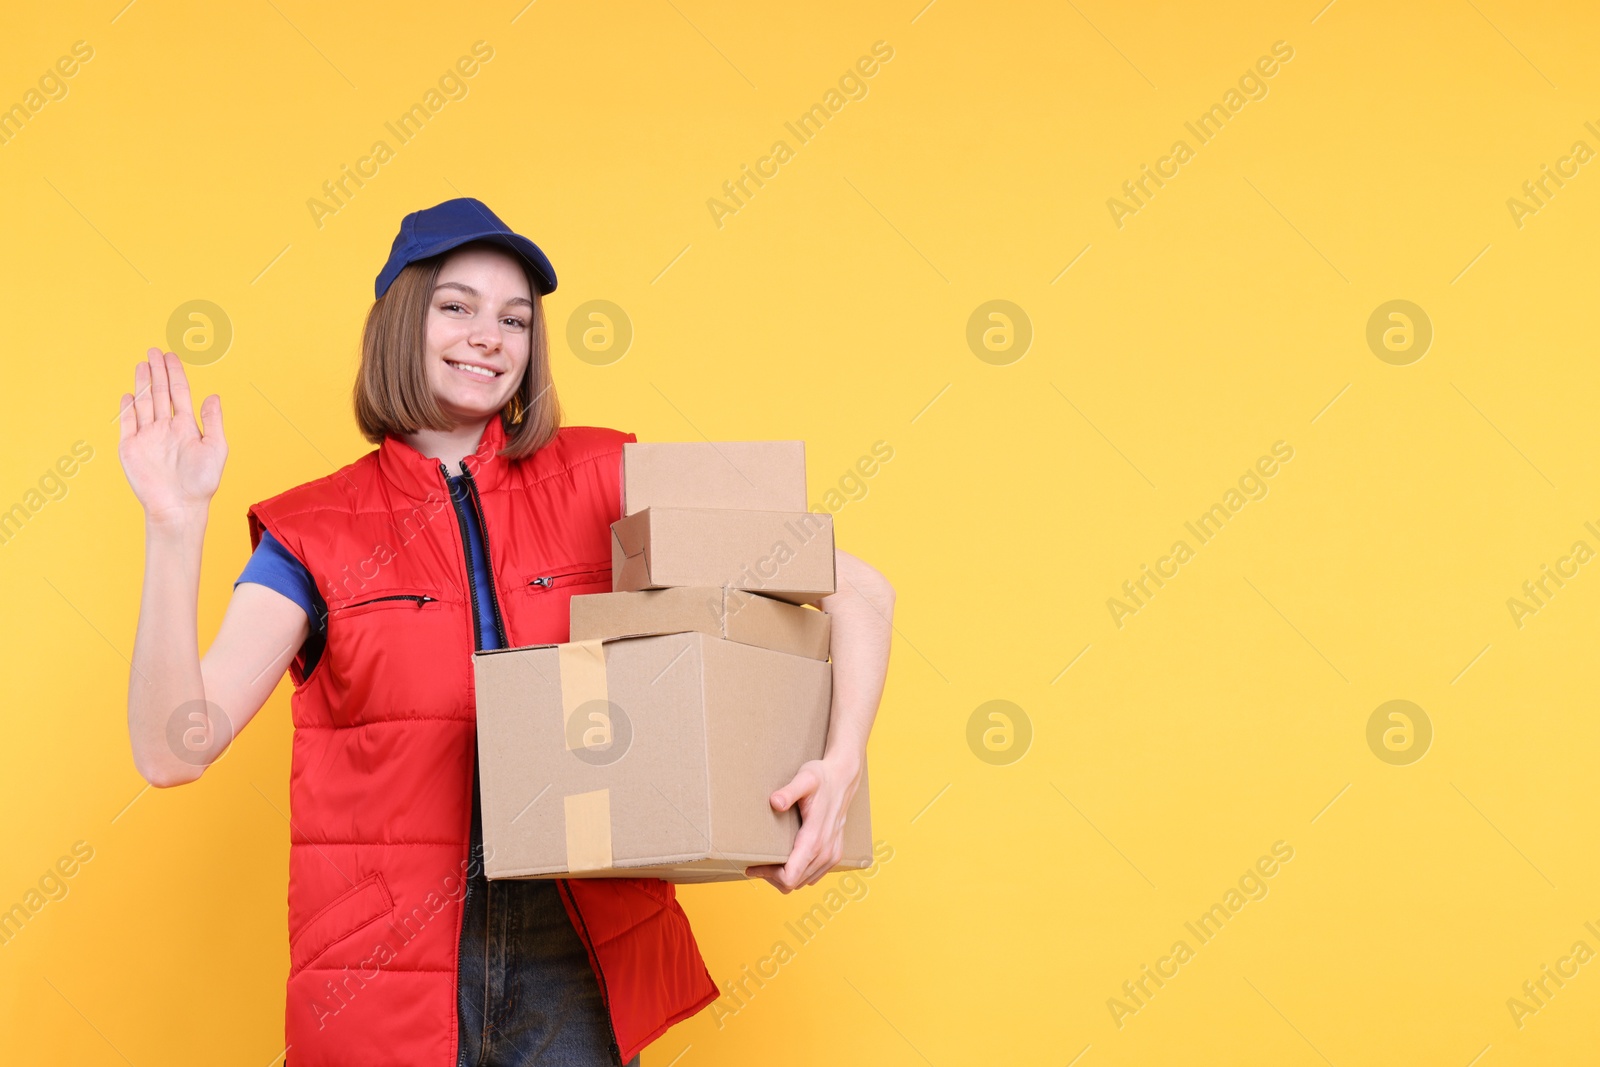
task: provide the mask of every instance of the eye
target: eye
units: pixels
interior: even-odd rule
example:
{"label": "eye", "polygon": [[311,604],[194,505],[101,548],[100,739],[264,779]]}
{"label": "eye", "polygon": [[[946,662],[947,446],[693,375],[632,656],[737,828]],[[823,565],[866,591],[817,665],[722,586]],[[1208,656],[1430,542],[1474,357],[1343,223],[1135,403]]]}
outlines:
{"label": "eye", "polygon": [[441,310],[448,310],[453,309],[466,310],[459,303],[452,301],[440,305]]}
{"label": "eye", "polygon": [[523,320],[514,316],[512,317],[507,317],[506,321],[520,328],[527,328],[527,323]]}

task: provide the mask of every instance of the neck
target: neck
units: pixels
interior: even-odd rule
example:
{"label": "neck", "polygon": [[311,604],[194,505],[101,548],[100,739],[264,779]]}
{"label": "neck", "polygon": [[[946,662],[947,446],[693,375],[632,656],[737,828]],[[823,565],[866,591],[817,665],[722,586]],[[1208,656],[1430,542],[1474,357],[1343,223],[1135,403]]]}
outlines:
{"label": "neck", "polygon": [[458,475],[462,473],[460,462],[463,457],[471,454],[477,449],[488,420],[482,419],[461,424],[450,430],[423,429],[403,436],[404,440],[423,455],[444,463],[450,475]]}

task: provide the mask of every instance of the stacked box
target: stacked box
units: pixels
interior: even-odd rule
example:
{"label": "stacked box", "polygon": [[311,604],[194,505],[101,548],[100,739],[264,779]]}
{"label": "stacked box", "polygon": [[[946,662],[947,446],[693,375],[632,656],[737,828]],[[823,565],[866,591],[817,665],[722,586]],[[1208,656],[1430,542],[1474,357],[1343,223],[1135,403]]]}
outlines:
{"label": "stacked box", "polygon": [[[624,517],[613,525],[613,592],[571,598],[570,642],[475,654],[486,876],[491,878],[656,877],[679,883],[741,879],[749,865],[787,862],[800,826],[798,807],[775,813],[768,800],[803,764],[824,754],[832,696],[828,615],[804,605],[834,592],[832,517],[806,512],[803,444],[799,441],[624,445]],[[873,862],[866,769],[846,819],[843,857],[834,870],[865,868]]]}
{"label": "stacked box", "polygon": [[612,526],[613,590],[626,591],[689,586],[717,586],[757,593],[795,603],[814,601],[835,591],[832,516],[806,511],[803,442],[776,442],[630,443],[624,445],[624,518]]}

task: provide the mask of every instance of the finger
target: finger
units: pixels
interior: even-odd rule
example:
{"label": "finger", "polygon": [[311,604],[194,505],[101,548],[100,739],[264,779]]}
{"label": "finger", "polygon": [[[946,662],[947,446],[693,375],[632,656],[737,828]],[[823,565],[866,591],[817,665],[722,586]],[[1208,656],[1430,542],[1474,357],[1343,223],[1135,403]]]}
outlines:
{"label": "finger", "polygon": [[820,856],[815,870],[805,885],[810,886],[817,884],[829,873],[842,857],[842,849],[836,847]]}
{"label": "finger", "polygon": [[808,766],[803,766],[791,781],[772,795],[770,802],[774,809],[780,811],[788,810],[792,804],[803,796],[808,796],[814,793],[820,785],[819,776]]}
{"label": "finger", "polygon": [[137,426],[132,394],[124,393],[121,397],[118,416],[119,428],[119,444],[129,439],[137,431]]}
{"label": "finger", "polygon": [[831,871],[842,859],[844,850],[843,843],[844,838],[845,814],[842,810],[822,821],[818,825],[824,825],[829,829],[819,834],[818,847],[816,851],[816,860],[817,868],[809,884],[812,884]]}
{"label": "finger", "polygon": [[781,891],[785,891],[774,879],[774,872],[782,868],[775,865],[768,864],[750,867],[746,869],[746,877],[754,879],[758,878],[766,881]]}
{"label": "finger", "polygon": [[148,360],[151,377],[151,397],[153,405],[154,417],[157,421],[171,420],[172,415],[172,404],[165,355],[160,349],[151,349],[148,354]]}
{"label": "finger", "polygon": [[185,428],[193,428],[195,424],[190,391],[182,361],[175,353],[167,352],[163,356],[165,371],[168,379],[175,419],[179,420]]}
{"label": "finger", "polygon": [[816,858],[817,850],[817,836],[815,832],[809,833],[803,828],[797,836],[796,842],[788,861],[783,866],[780,876],[787,887],[796,888],[804,883],[804,876]]}
{"label": "finger", "polygon": [[200,414],[203,435],[208,442],[213,441],[220,443],[225,443],[220,395],[212,394],[203,399]]}
{"label": "finger", "polygon": [[746,869],[747,876],[755,878],[761,878],[777,884],[774,880],[782,869],[782,864],[763,864],[752,866]]}
{"label": "finger", "polygon": [[134,393],[136,417],[136,426],[141,429],[151,424],[154,418],[150,386],[150,370],[148,360],[136,363],[135,374],[135,388]]}
{"label": "finger", "polygon": [[799,876],[799,884],[808,887],[814,885],[826,874],[829,867],[828,854],[824,848],[818,848]]}
{"label": "finger", "polygon": [[808,886],[816,884],[827,872],[831,865],[830,861],[831,843],[819,835],[819,840],[811,858],[800,875],[801,885]]}

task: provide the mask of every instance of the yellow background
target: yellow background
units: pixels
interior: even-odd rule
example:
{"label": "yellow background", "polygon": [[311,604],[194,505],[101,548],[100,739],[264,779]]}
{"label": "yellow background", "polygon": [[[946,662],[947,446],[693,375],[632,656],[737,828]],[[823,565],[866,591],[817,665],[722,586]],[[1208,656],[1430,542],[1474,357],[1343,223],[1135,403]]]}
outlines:
{"label": "yellow background", "polygon": [[[231,455],[208,534],[199,616],[209,639],[248,551],[245,506],[362,454],[348,400],[360,325],[401,215],[457,195],[478,196],[549,252],[561,281],[548,303],[558,388],[571,422],[618,426],[649,440],[804,438],[814,500],[882,439],[895,455],[836,516],[839,544],[883,569],[900,591],[891,679],[871,745],[874,831],[895,856],[735,1015],[700,1014],[650,1047],[646,1064],[1543,1064],[1594,1062],[1600,1025],[1600,963],[1590,963],[1519,1029],[1505,1002],[1600,923],[1593,640],[1600,613],[1600,564],[1590,563],[1519,629],[1505,602],[1600,522],[1593,293],[1600,164],[1590,163],[1519,229],[1505,202],[1600,123],[1593,10],[1577,3],[1275,4],[734,4],[712,1],[458,5],[180,4],[112,0],[11,11],[0,44],[0,103],[13,103],[78,39],[95,55],[0,153],[8,401],[0,507],[10,507],[79,439],[95,456],[0,552],[8,705],[0,766],[0,908],[19,900],[80,839],[95,855],[0,953],[0,1039],[8,1062],[267,1065],[283,1052],[288,683],[199,784],[145,793],[129,759],[124,703],[143,561],[141,515],[116,462],[116,401],[176,306],[206,298],[233,321],[232,350],[190,373],[198,395],[221,392]],[[834,880],[785,898],[763,883],[684,888],[681,895],[719,982],[764,956]],[[1295,458],[1135,616],[1116,627],[1105,604],[1280,439]],[[343,209],[316,227],[306,204],[479,39],[495,56]],[[1144,208],[1117,228],[1106,205],[1280,39],[1295,56]],[[1136,1014],[1116,1025],[1107,1004],[1280,839],[1295,857]],[[564,337],[573,308],[598,298],[623,307],[636,332],[625,358],[604,367],[577,359]],[[1415,301],[1436,330],[1424,359],[1393,367],[1366,347],[1367,317],[1389,299]],[[1367,747],[1367,718],[1392,698],[1423,707],[1435,736],[1420,762],[1390,766]],[[1021,306],[1035,334],[1023,358],[997,367],[967,347],[968,317],[995,298]],[[967,746],[968,717],[996,698],[1023,708],[1034,737],[1020,761],[993,766]],[[881,39],[895,54],[809,145],[783,130]],[[782,137],[795,156],[720,229],[705,202]]]}

